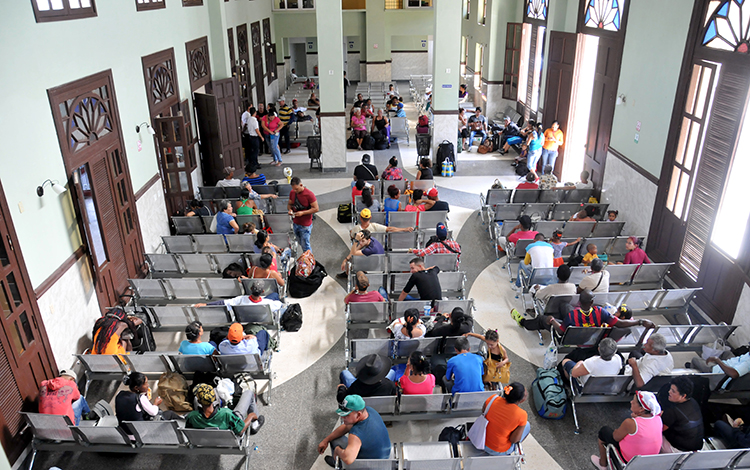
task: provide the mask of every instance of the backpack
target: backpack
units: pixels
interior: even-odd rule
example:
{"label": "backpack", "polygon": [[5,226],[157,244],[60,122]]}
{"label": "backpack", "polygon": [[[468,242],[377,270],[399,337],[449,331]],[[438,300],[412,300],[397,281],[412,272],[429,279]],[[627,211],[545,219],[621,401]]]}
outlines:
{"label": "backpack", "polygon": [[447,160],[453,163],[453,172],[457,171],[455,156],[454,143],[444,140],[438,147],[436,160],[435,165],[435,173],[442,173],[442,166],[443,162]]}
{"label": "backpack", "polygon": [[362,149],[365,150],[373,150],[375,146],[375,140],[371,135],[367,135],[363,138],[362,143]]}
{"label": "backpack", "polygon": [[451,443],[453,450],[454,455],[458,455],[458,445],[459,441],[466,440],[466,432],[465,425],[460,425],[456,427],[448,426],[443,428],[439,435],[439,441],[446,441]]}
{"label": "backpack", "polygon": [[305,277],[299,277],[296,273],[296,269],[291,270],[288,276],[287,287],[287,292],[290,297],[297,298],[305,298],[310,296],[319,288],[327,274],[325,268],[321,263],[317,262],[309,276]]}
{"label": "backpack", "polygon": [[562,419],[566,413],[567,403],[567,395],[563,385],[561,377],[559,373],[556,369],[549,369],[537,368],[537,377],[532,383],[532,391],[534,408],[539,416],[548,419]]}
{"label": "backpack", "polygon": [[347,149],[351,149],[355,150],[359,147],[358,146],[356,139],[354,136],[350,136],[346,141],[346,145]]}
{"label": "backpack", "polygon": [[418,119],[418,126],[421,127],[428,127],[429,125],[429,119],[427,115],[420,115]]}
{"label": "backpack", "polygon": [[337,219],[339,223],[352,223],[352,206],[350,202],[346,204],[341,204],[338,206]]}
{"label": "backpack", "polygon": [[280,320],[281,327],[285,331],[294,332],[299,331],[303,323],[301,306],[297,303],[293,303],[288,305],[287,309],[282,316]]}
{"label": "backpack", "polygon": [[309,276],[313,270],[316,263],[313,255],[311,251],[307,250],[297,259],[295,273],[297,277],[305,278]]}
{"label": "backpack", "polygon": [[376,140],[374,148],[374,150],[386,150],[388,147],[388,143],[386,139],[381,139],[380,141]]}
{"label": "backpack", "polygon": [[517,175],[522,176],[526,176],[530,171],[525,163],[519,163],[516,167],[515,171]]}
{"label": "backpack", "polygon": [[217,348],[222,341],[228,336],[229,326],[218,326],[220,327],[213,328],[210,332],[209,340],[215,344]]}
{"label": "backpack", "polygon": [[193,408],[187,400],[188,388],[187,381],[183,375],[175,372],[169,372],[161,375],[159,379],[158,390],[158,394],[162,399],[168,409],[178,412],[192,411]]}
{"label": "backpack", "polygon": [[137,332],[131,342],[133,351],[140,352],[148,352],[156,350],[156,345],[154,337],[150,328],[145,322],[144,322],[136,327]]}

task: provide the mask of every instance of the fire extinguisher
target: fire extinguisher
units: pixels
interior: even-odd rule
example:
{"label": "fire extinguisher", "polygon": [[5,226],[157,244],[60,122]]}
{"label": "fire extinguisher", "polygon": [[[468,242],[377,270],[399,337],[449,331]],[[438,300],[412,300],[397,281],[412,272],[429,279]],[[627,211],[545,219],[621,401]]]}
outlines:
{"label": "fire extinguisher", "polygon": [[317,76],[318,76],[318,66],[314,66],[314,70],[313,68],[314,74],[312,75]]}

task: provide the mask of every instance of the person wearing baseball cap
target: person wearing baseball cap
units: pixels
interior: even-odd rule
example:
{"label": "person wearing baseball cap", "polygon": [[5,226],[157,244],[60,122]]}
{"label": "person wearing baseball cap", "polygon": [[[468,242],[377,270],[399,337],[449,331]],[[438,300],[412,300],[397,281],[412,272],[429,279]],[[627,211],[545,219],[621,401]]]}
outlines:
{"label": "person wearing baseball cap", "polygon": [[199,384],[193,388],[196,405],[196,409],[190,412],[185,418],[185,424],[187,428],[201,429],[214,428],[233,431],[238,436],[242,435],[249,427],[251,436],[256,434],[265,422],[264,416],[258,415],[254,390],[244,390],[241,397],[234,410],[221,406],[221,402],[217,397],[215,390],[210,384]]}
{"label": "person wearing baseball cap", "polygon": [[[223,355],[236,355],[259,354],[266,349],[267,343],[267,335],[261,338],[260,331],[258,336],[245,333],[240,323],[233,323],[230,327],[226,339],[219,344],[218,350]],[[260,344],[262,338],[265,344]]]}
{"label": "person wearing baseball cap", "polygon": [[318,453],[323,454],[330,444],[332,455],[325,456],[325,463],[335,468],[337,458],[349,466],[358,459],[390,459],[392,444],[386,427],[379,413],[367,405],[361,395],[347,395],[339,402],[339,406],[336,412],[341,418],[342,424],[320,442],[318,446]]}
{"label": "person wearing baseball cap", "polygon": [[372,210],[365,208],[359,212],[359,224],[350,229],[350,237],[353,241],[357,234],[364,230],[369,230],[371,234],[374,233],[414,232],[415,227],[403,227],[387,226],[371,221],[372,215]]}
{"label": "person wearing baseball cap", "polygon": [[[438,192],[437,188],[431,188],[427,193],[428,201],[425,201],[427,207],[426,211],[444,211],[449,212],[450,210],[448,202],[439,200],[438,196]],[[429,201],[433,201],[431,205]]]}
{"label": "person wearing baseball cap", "polygon": [[598,437],[599,455],[591,455],[591,461],[598,469],[603,470],[607,469],[607,445],[613,445],[619,452],[626,464],[636,455],[655,455],[660,453],[662,442],[662,434],[663,424],[660,416],[661,407],[654,393],[643,391],[636,391],[634,396],[630,403],[631,416],[623,421],[619,428],[613,430],[610,426],[605,426],[600,429]]}
{"label": "person wearing baseball cap", "polygon": [[235,168],[231,166],[223,167],[223,174],[224,178],[216,182],[216,187],[240,187],[241,183],[241,180],[234,178]]}
{"label": "person wearing baseball cap", "polygon": [[351,246],[349,254],[346,256],[341,265],[342,272],[336,275],[339,278],[346,278],[348,275],[348,267],[347,263],[351,261],[356,256],[384,255],[385,251],[383,245],[376,239],[371,237],[371,232],[368,230],[363,230],[356,234],[354,242]]}
{"label": "person wearing baseball cap", "polygon": [[72,369],[67,369],[60,372],[59,377],[42,381],[39,393],[39,413],[55,415],[67,415],[71,423],[76,425],[80,424],[82,414],[87,414],[91,411],[85,398],[81,396],[77,386],[77,375]]}
{"label": "person wearing baseball cap", "polygon": [[436,226],[436,235],[429,240],[426,247],[423,249],[409,249],[408,251],[416,255],[416,256],[424,258],[426,255],[435,253],[444,254],[457,254],[459,260],[461,253],[461,246],[454,240],[448,240],[448,230],[444,223],[440,222]]}

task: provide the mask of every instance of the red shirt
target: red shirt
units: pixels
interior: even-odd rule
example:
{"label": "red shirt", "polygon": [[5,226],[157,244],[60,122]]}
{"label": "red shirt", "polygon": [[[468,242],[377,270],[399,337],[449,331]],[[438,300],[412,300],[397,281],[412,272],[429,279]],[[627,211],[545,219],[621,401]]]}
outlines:
{"label": "red shirt", "polygon": [[516,189],[538,189],[539,185],[536,183],[527,182],[523,182],[518,185]]}
{"label": "red shirt", "polygon": [[[312,202],[316,201],[315,194],[306,187],[302,192],[298,193],[294,191],[291,191],[290,196],[290,200],[292,203],[292,211],[299,212],[294,207],[295,200],[298,200],[301,205],[306,208],[311,207]],[[297,225],[306,226],[312,225],[312,214],[308,214],[302,216],[293,218],[293,223]]]}
{"label": "red shirt", "polygon": [[538,232],[536,231],[531,230],[527,231],[518,231],[508,236],[507,238],[508,242],[517,243],[518,240],[523,239],[534,239]]}
{"label": "red shirt", "polygon": [[351,303],[364,302],[371,302],[384,301],[382,295],[377,291],[371,291],[364,294],[360,294],[356,292],[353,292],[347,295],[344,300],[345,304]]}
{"label": "red shirt", "polygon": [[637,247],[631,251],[626,254],[624,259],[623,264],[650,264],[651,262],[646,253],[641,248]]}
{"label": "red shirt", "polygon": [[75,415],[72,407],[72,403],[80,398],[80,393],[75,382],[63,377],[59,377],[49,380],[42,381],[39,395],[39,413],[54,415],[67,415],[72,423],[75,424]]}

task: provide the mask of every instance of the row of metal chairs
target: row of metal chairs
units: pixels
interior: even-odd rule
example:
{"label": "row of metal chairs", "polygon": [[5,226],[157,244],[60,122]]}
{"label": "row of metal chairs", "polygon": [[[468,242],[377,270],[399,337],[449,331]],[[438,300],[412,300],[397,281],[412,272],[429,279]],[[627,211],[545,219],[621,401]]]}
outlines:
{"label": "row of metal chairs", "polygon": [[733,470],[750,469],[750,449],[718,450],[713,450],[642,456],[636,456],[626,463],[619,457],[619,451],[610,445],[607,449],[609,468],[616,470],[704,470],[708,469],[717,470]]}
{"label": "row of metal chairs", "polygon": [[[163,254],[144,254],[151,278],[174,278],[191,277],[220,276],[225,268],[232,264],[238,264],[245,271],[253,266],[259,266],[260,253],[188,253],[180,254],[167,253]],[[280,267],[279,271],[282,277],[286,278],[286,271]]]}
{"label": "row of metal chairs", "polygon": [[347,330],[358,329],[367,329],[385,327],[394,319],[402,317],[407,309],[414,308],[422,314],[428,307],[433,314],[440,313],[450,313],[455,308],[462,308],[466,313],[470,314],[474,308],[473,299],[447,300],[416,300],[373,302],[354,302],[347,305],[346,310],[346,320]]}
{"label": "row of metal chairs", "polygon": [[[359,271],[364,271],[370,273],[386,273],[409,272],[410,268],[410,261],[414,259],[415,255],[411,253],[389,253],[381,255],[359,256],[353,257],[349,263],[349,272],[353,274]],[[442,271],[458,271],[460,267],[460,263],[457,254],[449,253],[448,254],[440,253],[427,255],[424,260],[426,267],[436,266]]]}
{"label": "row of metal chairs", "polygon": [[176,421],[123,421],[124,428],[118,425],[116,420],[111,424],[99,423],[95,425],[87,425],[88,421],[83,421],[80,426],[73,426],[67,415],[55,415],[21,412],[33,433],[32,452],[28,468],[32,470],[38,451],[64,452],[142,453],[197,455],[211,454],[216,455],[231,454],[244,456],[244,470],[250,470],[250,453],[252,449],[249,431],[239,438],[230,430],[180,428]]}
{"label": "row of metal chairs", "polygon": [[[290,215],[286,213],[267,213],[262,216],[258,215],[237,215],[235,219],[240,228],[246,223],[253,223],[259,229],[263,228],[267,226],[275,233],[292,233],[292,220]],[[195,216],[191,217],[183,216],[172,216],[171,219],[175,227],[177,234],[189,234],[216,233],[210,229],[215,216]]]}
{"label": "row of metal chairs", "polygon": [[447,225],[448,219],[448,211],[431,211],[413,212],[399,211],[385,212],[377,211],[371,213],[371,222],[377,223],[390,226],[404,228],[412,227],[421,230],[435,230],[437,223],[443,223]]}
{"label": "row of metal chairs", "polygon": [[582,203],[588,205],[589,198],[593,195],[593,189],[564,189],[560,188],[546,189],[521,189],[505,188],[503,189],[489,189],[486,194],[480,193],[480,204],[483,206],[492,206],[496,204],[513,203],[561,203],[565,202],[572,203]]}
{"label": "row of metal chairs", "polygon": [[234,279],[210,278],[175,278],[173,279],[128,279],[133,295],[133,301],[136,306],[149,305],[187,304],[237,297],[250,294],[250,289],[253,283],[259,282],[264,285],[263,297],[276,292],[282,300],[285,296],[285,289],[277,283],[275,279],[244,279],[240,280]]}
{"label": "row of metal chairs", "polygon": [[[167,253],[237,253],[252,253],[257,251],[256,236],[252,234],[231,234],[227,235],[215,234],[188,234],[172,236],[162,236],[162,241]],[[288,248],[296,252],[297,244],[288,232],[268,234],[270,242],[282,249]]]}
{"label": "row of metal chairs", "polygon": [[184,331],[185,326],[194,321],[199,321],[205,329],[237,323],[251,323],[263,326],[268,330],[273,332],[272,336],[278,339],[278,332],[280,328],[278,314],[267,304],[228,307],[223,305],[209,305],[202,307],[194,307],[190,305],[178,305],[144,306],[140,309],[140,314],[146,316],[152,329],[168,331]]}
{"label": "row of metal chairs", "polygon": [[[641,265],[631,264],[617,264],[607,265],[604,269],[610,273],[610,291],[618,291],[644,289],[661,289],[666,275],[674,263],[654,263]],[[548,268],[534,268],[528,277],[522,270],[520,274],[522,278],[522,283],[525,293],[534,284],[545,285],[557,282],[556,267]],[[582,279],[591,273],[590,268],[583,266],[573,266],[571,270],[571,276],[568,282],[578,285]],[[512,265],[508,265],[509,272]]]}
{"label": "row of metal chairs", "polygon": [[604,218],[608,204],[553,203],[499,203],[492,206],[487,206],[486,211],[483,211],[490,223],[501,223],[505,224],[505,221],[516,221],[523,215],[529,216],[534,221],[555,221],[561,225],[565,223],[585,206],[593,206],[599,209],[601,212],[593,217],[597,222],[585,222],[594,224],[600,222],[606,224],[623,224],[623,222],[601,222]]}
{"label": "row of metal chairs", "polygon": [[[240,199],[242,187],[238,186],[198,186],[199,194],[202,201],[223,200],[223,199],[236,200]],[[283,183],[275,183],[277,184],[253,185],[252,189],[260,195],[276,194],[280,197],[288,198],[292,189],[291,184]]]}
{"label": "row of metal chairs", "polygon": [[[367,275],[369,280],[370,286],[368,290],[377,290],[381,287],[388,293],[389,298],[396,299],[402,291],[411,276],[411,273],[368,272]],[[450,299],[465,299],[466,291],[465,285],[466,281],[466,273],[462,271],[441,271],[438,275],[438,279],[440,283],[442,297]],[[356,272],[352,271],[349,276],[348,285],[348,289],[350,292],[355,284]],[[410,294],[413,297],[418,296],[415,287]]]}
{"label": "row of metal chairs", "polygon": [[[427,358],[437,354],[454,354],[455,340],[462,337],[420,337],[422,338],[403,340],[384,338],[351,339],[345,346],[347,363],[355,362],[370,354],[377,354],[390,358],[395,362],[405,363],[412,352],[420,350]],[[486,346],[483,340],[473,337],[467,337],[470,345],[470,352],[475,353],[479,352]]]}

